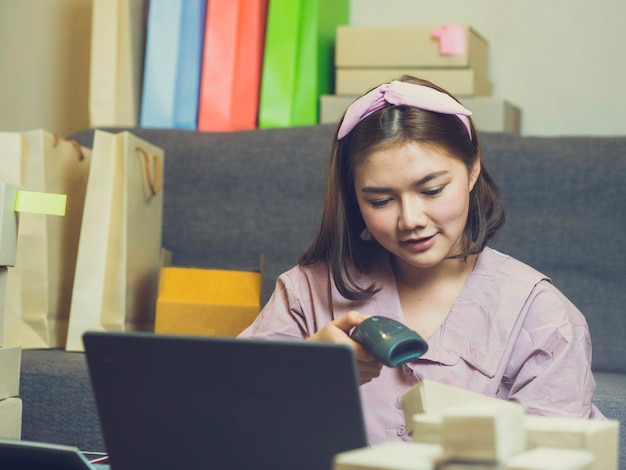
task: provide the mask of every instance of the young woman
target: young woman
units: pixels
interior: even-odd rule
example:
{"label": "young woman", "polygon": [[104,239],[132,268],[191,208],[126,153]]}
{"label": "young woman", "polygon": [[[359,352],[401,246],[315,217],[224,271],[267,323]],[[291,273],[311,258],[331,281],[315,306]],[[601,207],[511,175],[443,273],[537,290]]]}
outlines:
{"label": "young woman", "polygon": [[[424,378],[523,404],[530,414],[604,418],[591,401],[596,387],[591,371],[591,347],[588,327],[582,314],[545,276],[521,262],[487,247],[487,243],[504,222],[505,214],[500,192],[482,163],[478,137],[467,110],[449,94],[431,83],[405,76],[400,80],[382,85],[356,100],[347,110],[338,129],[332,150],[324,212],[318,235],[297,266],[279,277],[275,292],[254,323],[240,336],[276,339],[297,339],[351,344],[357,356],[366,424],[371,445],[399,438],[407,440],[400,397]],[[428,340],[429,349],[422,357],[399,368],[383,367],[348,336],[352,329],[370,315],[388,316],[405,324]]]}

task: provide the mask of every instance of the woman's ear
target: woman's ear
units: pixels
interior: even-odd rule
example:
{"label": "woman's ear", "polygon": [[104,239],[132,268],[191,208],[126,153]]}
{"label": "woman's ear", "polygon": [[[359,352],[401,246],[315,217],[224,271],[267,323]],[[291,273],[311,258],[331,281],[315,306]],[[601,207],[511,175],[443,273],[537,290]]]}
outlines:
{"label": "woman's ear", "polygon": [[480,157],[477,157],[469,172],[469,189],[470,193],[472,191],[481,171],[481,161]]}

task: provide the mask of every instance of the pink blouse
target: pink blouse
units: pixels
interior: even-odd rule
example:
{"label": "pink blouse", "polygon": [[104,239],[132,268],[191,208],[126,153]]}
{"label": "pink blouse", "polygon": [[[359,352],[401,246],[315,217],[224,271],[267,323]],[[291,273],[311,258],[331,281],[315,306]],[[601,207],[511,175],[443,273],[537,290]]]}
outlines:
{"label": "pink blouse", "polygon": [[[605,418],[592,402],[596,384],[591,371],[591,343],[587,323],[580,311],[543,275],[527,265],[487,247],[479,256],[475,267],[443,324],[428,340],[429,349],[421,358],[398,368],[384,367],[380,376],[360,388],[368,436],[371,445],[398,439],[411,440],[406,431],[401,399],[406,392],[424,378],[499,398],[521,402],[529,414],[577,417]],[[387,316],[405,323],[390,260],[385,255],[370,274],[359,276],[364,286],[375,283],[381,290],[367,301],[348,301],[338,293],[325,264],[303,267],[296,266],[279,277],[274,293],[257,318],[240,336],[284,340],[301,340],[310,336],[329,322],[353,310],[366,314]]]}

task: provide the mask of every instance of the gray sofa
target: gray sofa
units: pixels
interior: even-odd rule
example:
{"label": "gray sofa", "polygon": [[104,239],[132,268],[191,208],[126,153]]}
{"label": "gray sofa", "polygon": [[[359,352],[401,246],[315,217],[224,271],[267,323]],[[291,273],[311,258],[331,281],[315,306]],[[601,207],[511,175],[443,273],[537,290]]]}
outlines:
{"label": "gray sofa", "polygon": [[[626,261],[626,137],[568,137],[538,138],[486,133],[481,137],[485,163],[504,191],[509,209],[506,226],[491,246],[519,258],[549,275],[557,286],[577,304],[587,317],[594,347],[593,364],[597,385],[596,405],[609,417],[626,423]],[[293,265],[314,235],[319,217],[333,126],[323,125],[308,127],[223,133],[204,133],[176,130],[130,129],[136,135],[164,148],[165,155],[163,244],[173,252],[173,265],[250,270],[259,269],[259,253],[266,255],[262,299],[266,301],[279,274]],[[83,354],[52,350],[33,350],[23,352],[21,383],[23,406],[23,439],[75,445],[84,450],[105,450]],[[92,146],[93,130],[87,130],[72,136],[85,146]],[[626,468],[624,454],[621,468]]]}

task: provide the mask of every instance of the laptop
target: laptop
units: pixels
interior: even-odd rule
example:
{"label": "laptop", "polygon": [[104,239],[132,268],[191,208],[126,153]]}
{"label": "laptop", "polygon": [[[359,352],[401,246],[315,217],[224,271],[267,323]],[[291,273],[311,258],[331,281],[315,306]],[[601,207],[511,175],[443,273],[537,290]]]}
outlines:
{"label": "laptop", "polygon": [[97,456],[84,453],[74,446],[70,446],[28,441],[0,439],[0,469],[7,470],[108,470],[109,465],[96,463],[104,460],[102,455]]}
{"label": "laptop", "polygon": [[353,351],[347,346],[316,343],[130,333],[87,332],[84,336],[85,350],[111,470],[198,469],[273,469],[323,470],[332,468],[332,458],[338,453],[367,445]]}

